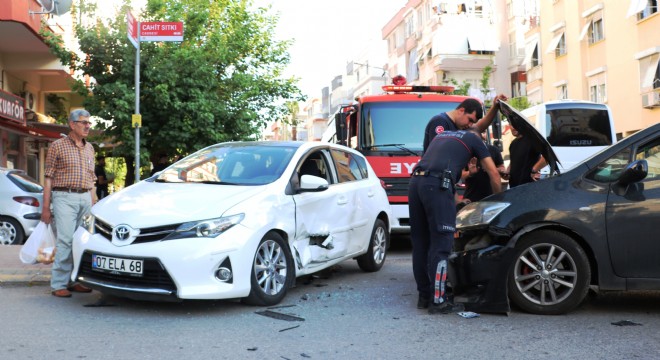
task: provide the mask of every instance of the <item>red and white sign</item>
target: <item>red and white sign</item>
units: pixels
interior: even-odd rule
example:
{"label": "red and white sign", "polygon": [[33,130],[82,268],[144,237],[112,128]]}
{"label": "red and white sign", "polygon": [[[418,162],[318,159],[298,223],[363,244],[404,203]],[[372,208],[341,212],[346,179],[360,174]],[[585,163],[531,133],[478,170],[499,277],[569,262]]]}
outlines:
{"label": "red and white sign", "polygon": [[133,15],[132,15],[130,11],[127,11],[127,28],[128,38],[131,42],[137,49],[138,45],[138,40],[137,23]]}
{"label": "red and white sign", "polygon": [[23,98],[17,96],[7,92],[0,90],[0,119],[5,119],[13,123],[17,123],[24,126],[26,125],[25,112],[25,102]]}
{"label": "red and white sign", "polygon": [[183,41],[183,22],[142,22],[139,24],[140,32],[140,41]]}

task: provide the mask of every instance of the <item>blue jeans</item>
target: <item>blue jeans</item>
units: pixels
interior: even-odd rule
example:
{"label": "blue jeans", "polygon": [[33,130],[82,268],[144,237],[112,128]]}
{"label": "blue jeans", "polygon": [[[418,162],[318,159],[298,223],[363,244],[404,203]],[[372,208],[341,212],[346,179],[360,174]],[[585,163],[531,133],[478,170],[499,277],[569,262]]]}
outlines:
{"label": "blue jeans", "polygon": [[53,191],[51,197],[52,210],[57,240],[56,243],[56,252],[51,275],[51,286],[52,290],[58,290],[66,288],[71,281],[71,275],[73,268],[72,243],[75,230],[80,226],[85,215],[89,214],[91,206],[91,193],[73,193]]}

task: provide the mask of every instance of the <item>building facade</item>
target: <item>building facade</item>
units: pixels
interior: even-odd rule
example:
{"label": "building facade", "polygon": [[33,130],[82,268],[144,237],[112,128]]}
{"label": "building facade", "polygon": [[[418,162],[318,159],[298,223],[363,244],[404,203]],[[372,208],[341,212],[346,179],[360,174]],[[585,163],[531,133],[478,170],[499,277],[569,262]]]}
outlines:
{"label": "building facade", "polygon": [[49,143],[60,137],[60,132],[38,128],[34,124],[41,122],[51,122],[55,120],[45,114],[56,113],[58,109],[68,109],[81,103],[81,99],[72,93],[69,83],[72,75],[50,51],[40,33],[42,26],[49,26],[53,31],[61,33],[64,29],[60,20],[67,19],[52,13],[47,13],[36,0],[8,0],[0,2],[0,32],[2,38],[0,48],[0,166],[26,170],[30,176],[43,181],[43,164],[47,147]]}

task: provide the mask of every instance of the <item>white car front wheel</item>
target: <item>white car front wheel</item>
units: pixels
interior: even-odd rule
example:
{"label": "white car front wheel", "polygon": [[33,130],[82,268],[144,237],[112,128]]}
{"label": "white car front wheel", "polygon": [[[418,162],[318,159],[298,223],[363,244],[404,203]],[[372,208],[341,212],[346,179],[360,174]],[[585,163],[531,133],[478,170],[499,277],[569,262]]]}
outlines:
{"label": "white car front wheel", "polygon": [[261,241],[255,254],[252,265],[251,280],[251,289],[250,293],[244,302],[251,305],[270,306],[277,304],[282,300],[295,277],[295,271],[293,267],[293,259],[289,248],[283,238],[278,234],[274,232],[268,232]]}

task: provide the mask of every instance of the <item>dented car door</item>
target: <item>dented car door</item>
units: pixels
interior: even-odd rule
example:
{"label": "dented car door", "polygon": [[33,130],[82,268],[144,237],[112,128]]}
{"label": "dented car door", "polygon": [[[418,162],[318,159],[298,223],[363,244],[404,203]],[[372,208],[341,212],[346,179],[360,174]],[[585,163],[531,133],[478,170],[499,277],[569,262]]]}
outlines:
{"label": "dented car door", "polygon": [[[299,270],[315,268],[314,264],[318,264],[342,257],[348,253],[348,235],[350,231],[350,206],[347,195],[338,186],[328,186],[326,190],[297,192],[293,197],[296,206],[295,217],[296,234],[293,242],[294,256]],[[332,164],[329,160],[329,154],[325,149],[313,153],[304,158],[298,168],[298,180],[304,175],[316,176],[327,180],[329,184],[333,184],[334,180],[331,169]]]}

